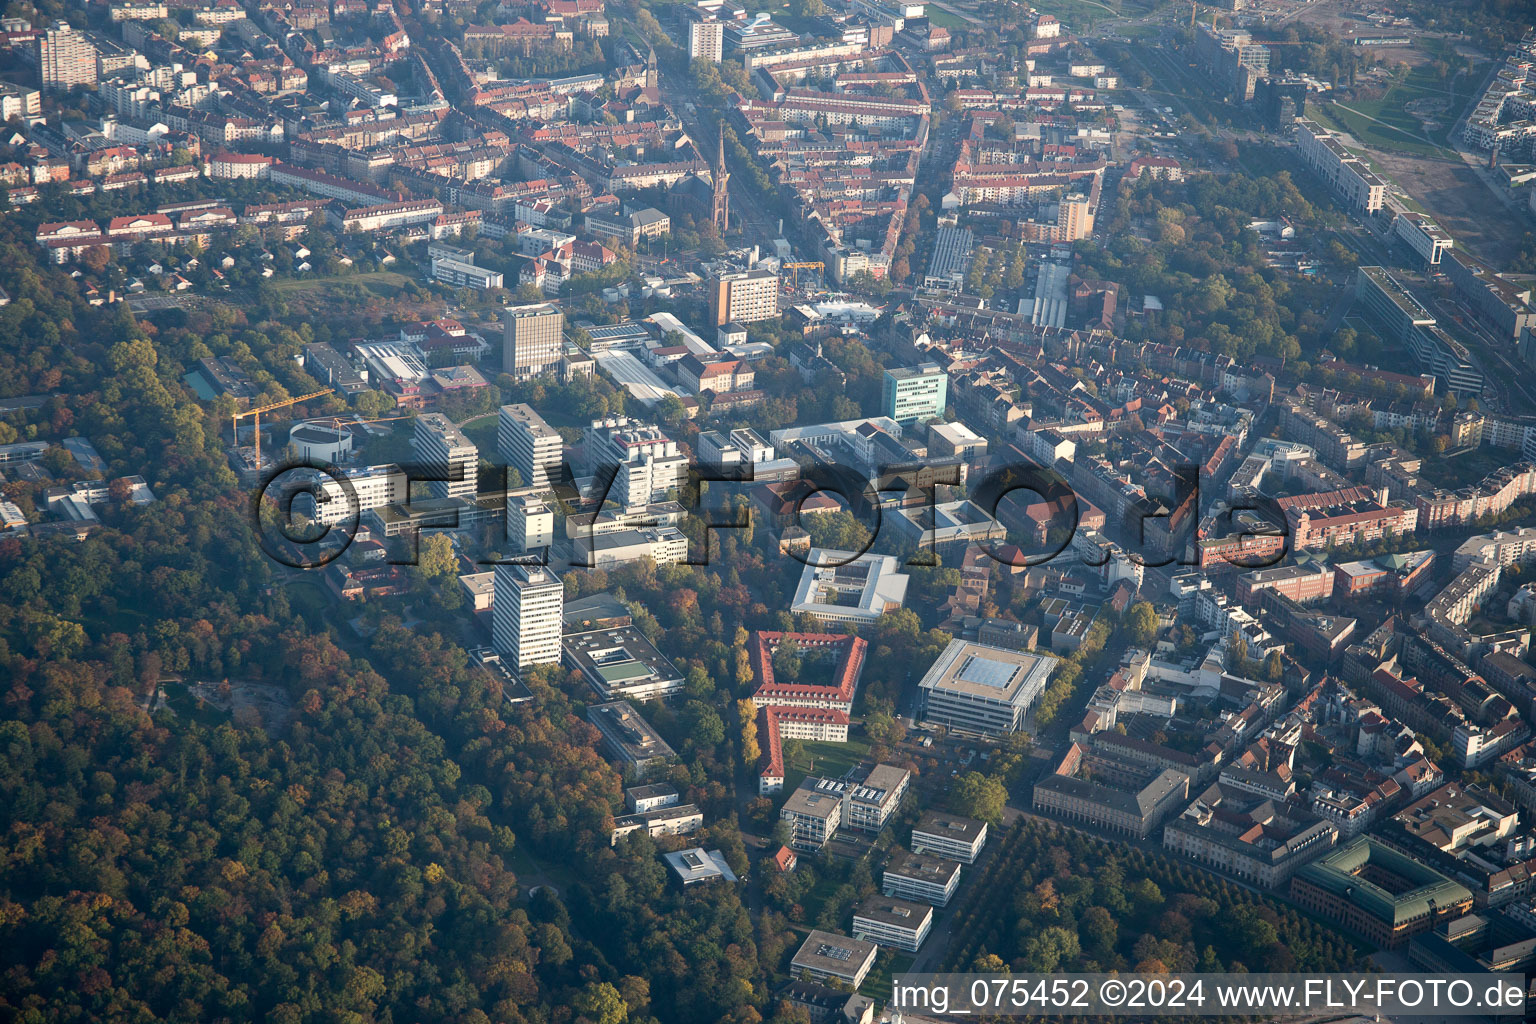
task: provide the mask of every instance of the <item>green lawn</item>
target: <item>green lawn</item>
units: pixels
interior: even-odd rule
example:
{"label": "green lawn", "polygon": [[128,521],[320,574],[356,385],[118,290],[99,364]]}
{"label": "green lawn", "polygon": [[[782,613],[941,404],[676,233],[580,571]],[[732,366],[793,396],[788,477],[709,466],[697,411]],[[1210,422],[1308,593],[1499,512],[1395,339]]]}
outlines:
{"label": "green lawn", "polygon": [[933,26],[954,30],[975,28],[972,24],[964,19],[950,12],[934,6],[930,4],[926,9],[926,15]]}
{"label": "green lawn", "polygon": [[499,413],[490,413],[465,422],[461,427],[462,432],[484,453],[497,451],[497,436],[499,424]]}
{"label": "green lawn", "polygon": [[[1379,99],[1327,103],[1330,119],[1339,123],[1364,144],[1379,148],[1430,156],[1454,157],[1454,153],[1441,144],[1447,132],[1470,97],[1473,83],[1481,80],[1482,69],[1456,80],[1457,90],[1453,93],[1448,82],[1442,81],[1435,73],[1431,64],[1423,64],[1400,73]],[[1425,112],[1437,125],[1427,132],[1420,117],[1407,108],[1416,101],[1424,105],[1438,103],[1441,109]]]}
{"label": "green lawn", "polygon": [[1125,5],[1119,0],[1040,0],[1034,6],[1042,13],[1047,13],[1059,18],[1066,30],[1081,31],[1090,27],[1099,20],[1118,15],[1126,8],[1135,9],[1135,4]]}
{"label": "green lawn", "polygon": [[786,792],[793,791],[808,774],[814,773],[819,776],[839,777],[849,769],[867,759],[870,747],[869,739],[862,737],[852,737],[848,743],[800,741],[805,754],[786,765]]}
{"label": "green lawn", "polygon": [[907,953],[882,950],[870,972],[859,989],[860,994],[883,1001],[889,1001],[892,995],[891,984],[892,977],[909,971],[916,957]]}
{"label": "green lawn", "polygon": [[397,294],[409,279],[406,275],[392,271],[376,271],[367,273],[325,276],[304,276],[271,281],[271,285],[276,291],[290,293],[322,289],[333,285],[352,284],[387,297]]}

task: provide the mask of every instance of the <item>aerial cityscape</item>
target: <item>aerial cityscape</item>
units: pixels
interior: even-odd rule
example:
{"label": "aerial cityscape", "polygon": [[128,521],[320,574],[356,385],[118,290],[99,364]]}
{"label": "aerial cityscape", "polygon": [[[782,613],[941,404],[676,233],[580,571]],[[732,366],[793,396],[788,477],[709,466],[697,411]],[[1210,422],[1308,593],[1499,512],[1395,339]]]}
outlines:
{"label": "aerial cityscape", "polygon": [[[902,1000],[902,978],[1459,977],[1514,987],[1455,1020],[1520,1020],[1536,966],[1536,7],[1517,0],[516,0],[15,0],[0,23],[0,1020],[529,1024],[907,1024],[1021,1015],[1106,1019],[1110,1003],[967,1011]],[[1247,1020],[1426,1021],[1358,1001],[1243,1010]],[[1193,1020],[1189,1005],[1157,1001],[1129,1019]]]}

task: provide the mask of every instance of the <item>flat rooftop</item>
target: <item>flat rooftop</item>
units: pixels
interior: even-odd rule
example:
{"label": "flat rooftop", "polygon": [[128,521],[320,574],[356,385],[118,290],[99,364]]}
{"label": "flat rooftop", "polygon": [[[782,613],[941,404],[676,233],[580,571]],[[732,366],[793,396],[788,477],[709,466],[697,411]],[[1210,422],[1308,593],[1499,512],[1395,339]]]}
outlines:
{"label": "flat rooftop", "polygon": [[821,973],[837,975],[851,975],[857,973],[861,966],[873,958],[878,947],[873,943],[831,932],[812,930],[793,958],[792,966]]}
{"label": "flat rooftop", "polygon": [[675,753],[660,735],[643,719],[628,701],[614,701],[609,703],[593,705],[588,708],[588,718],[599,731],[631,760],[640,761],[675,757]]}
{"label": "flat rooftop", "polygon": [[830,816],[834,810],[840,810],[842,801],[841,792],[823,792],[817,785],[824,780],[808,778],[790,795],[783,806],[783,810],[806,817],[824,819]]}
{"label": "flat rooftop", "polygon": [[854,916],[889,926],[919,930],[933,916],[933,907],[929,904],[881,895],[875,895],[866,899],[854,912]]}
{"label": "flat rooftop", "polygon": [[567,634],[561,644],[568,660],[594,680],[606,694],[644,683],[680,681],[682,677],[675,665],[664,655],[634,626],[632,624],[578,633]]}
{"label": "flat rooftop", "polygon": [[971,641],[953,640],[920,681],[920,688],[941,691],[993,702],[1014,703],[1026,702],[1042,689],[1056,664],[1056,659],[1048,655],[989,646]]}
{"label": "flat rooftop", "polygon": [[919,854],[906,850],[900,850],[894,854],[884,870],[886,874],[893,874],[899,877],[917,880],[946,887],[961,871],[963,867],[959,862],[924,854]]}
{"label": "flat rooftop", "polygon": [[915,836],[920,833],[969,844],[973,843],[987,827],[985,822],[971,818],[935,810],[924,811],[913,831]]}

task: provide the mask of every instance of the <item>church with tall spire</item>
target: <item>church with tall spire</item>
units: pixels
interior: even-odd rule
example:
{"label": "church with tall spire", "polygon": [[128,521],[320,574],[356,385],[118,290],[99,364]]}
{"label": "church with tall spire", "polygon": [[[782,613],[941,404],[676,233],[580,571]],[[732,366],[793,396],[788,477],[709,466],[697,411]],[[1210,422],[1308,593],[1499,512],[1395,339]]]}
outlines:
{"label": "church with tall spire", "polygon": [[728,172],[725,161],[724,128],[722,123],[719,134],[717,157],[713,170],[712,220],[718,233],[722,236],[726,233],[729,221]]}

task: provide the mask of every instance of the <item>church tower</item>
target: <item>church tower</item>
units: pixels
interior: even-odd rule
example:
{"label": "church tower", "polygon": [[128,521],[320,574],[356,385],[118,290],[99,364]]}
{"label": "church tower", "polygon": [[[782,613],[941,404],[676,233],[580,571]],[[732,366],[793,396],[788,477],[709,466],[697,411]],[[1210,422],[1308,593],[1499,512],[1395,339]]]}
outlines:
{"label": "church tower", "polygon": [[718,233],[723,236],[727,230],[729,219],[729,201],[727,187],[729,173],[726,168],[724,141],[724,123],[720,129],[717,157],[713,171],[712,219]]}

